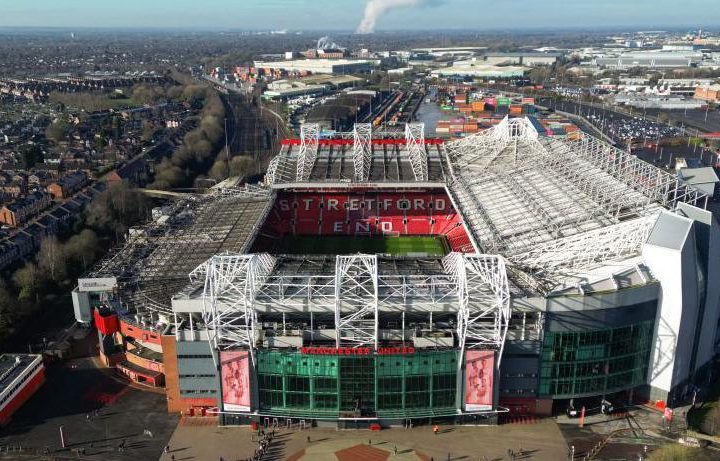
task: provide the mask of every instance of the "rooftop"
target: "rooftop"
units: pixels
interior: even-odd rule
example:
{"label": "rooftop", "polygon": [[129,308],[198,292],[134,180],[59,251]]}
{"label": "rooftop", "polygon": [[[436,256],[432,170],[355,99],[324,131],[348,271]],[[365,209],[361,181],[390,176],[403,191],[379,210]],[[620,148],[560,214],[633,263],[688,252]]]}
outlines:
{"label": "rooftop", "polygon": [[176,202],[171,209],[142,228],[131,229],[129,237],[125,244],[113,252],[93,269],[92,275],[96,277],[116,277],[123,293],[123,300],[127,307],[134,307],[138,304],[145,305],[162,312],[170,312],[170,298],[187,284],[188,273],[213,255],[225,252],[242,252],[246,250],[269,207],[272,203],[270,193],[247,188],[220,190],[206,196],[190,196]]}
{"label": "rooftop", "polygon": [[720,181],[713,167],[705,167],[703,168],[684,168],[680,170],[679,175],[683,182],[690,185],[716,183]]}
{"label": "rooftop", "polygon": [[[640,258],[642,247],[657,229],[660,215],[683,203],[705,208],[707,197],[670,174],[589,135],[577,141],[540,137],[527,118],[505,119],[491,129],[445,144],[424,138],[422,125],[409,124],[403,137],[377,139],[369,124],[356,124],[353,132],[322,139],[317,126],[304,124],[300,140],[287,140],[269,166],[264,187],[239,189],[232,187],[215,190],[210,195],[184,198],[144,228],[134,229],[128,243],[96,268],[95,276],[117,276],[125,304],[170,314],[172,295],[198,297],[209,266],[234,271],[234,277],[253,281],[254,298],[263,306],[307,308],[307,302],[330,309],[344,288],[366,277],[377,285],[378,303],[397,306],[416,296],[413,307],[429,303],[454,303],[458,293],[457,271],[469,273],[487,263],[503,273],[512,296],[549,296],[564,292],[595,292],[646,284],[654,280]],[[272,206],[278,189],[308,189],[364,188],[444,188],[461,216],[478,256],[452,253],[442,258],[413,256],[359,255],[326,256],[251,254],[252,244]],[[355,300],[360,304],[368,302],[362,295]],[[475,294],[483,299],[486,287]],[[348,266],[358,276],[348,277]]]}
{"label": "rooftop", "polygon": [[347,185],[358,182],[391,183],[444,182],[445,171],[440,143],[424,139],[424,126],[420,124],[410,124],[406,129],[405,136],[392,139],[374,139],[371,124],[356,124],[353,133],[326,140],[320,138],[319,125],[305,124],[302,130],[301,139],[284,143],[280,152],[269,165],[266,181],[272,185],[307,183],[343,183]]}
{"label": "rooftop", "polygon": [[678,201],[705,208],[707,197],[693,188],[683,184],[676,177],[588,135],[576,141],[539,137],[528,119],[507,119],[489,130],[446,145],[452,173],[449,189],[470,233],[483,253],[503,255],[510,263],[511,277],[517,285],[547,293],[568,277],[568,273],[587,271],[594,267],[638,255],[661,209],[674,209]]}
{"label": "rooftop", "polygon": [[42,361],[41,355],[29,354],[6,354],[8,353],[0,355],[0,392],[4,391],[28,368]]}

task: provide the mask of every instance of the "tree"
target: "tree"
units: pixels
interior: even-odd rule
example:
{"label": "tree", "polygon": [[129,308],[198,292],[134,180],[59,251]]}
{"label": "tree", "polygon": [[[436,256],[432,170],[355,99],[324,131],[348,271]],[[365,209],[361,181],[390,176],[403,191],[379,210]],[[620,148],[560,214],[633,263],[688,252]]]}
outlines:
{"label": "tree", "polygon": [[230,161],[230,176],[237,176],[241,178],[245,178],[252,175],[256,173],[257,169],[256,163],[252,157],[248,156],[234,156]]}
{"label": "tree", "polygon": [[33,144],[34,145],[29,145],[23,148],[21,152],[21,159],[22,165],[24,169],[29,169],[35,166],[35,165],[44,161],[44,155],[42,150],[40,146]]}
{"label": "tree", "polygon": [[67,260],[73,267],[79,268],[76,272],[81,273],[87,270],[88,267],[93,264],[101,249],[100,241],[96,233],[90,229],[84,229],[79,233],[74,235],[65,242],[64,249]]}
{"label": "tree", "polygon": [[14,273],[13,279],[19,290],[18,298],[22,300],[32,300],[38,302],[41,283],[41,275],[36,264],[32,262],[28,262]]}
{"label": "tree", "polygon": [[66,121],[58,119],[51,123],[46,130],[46,137],[57,142],[62,141],[67,139],[70,130],[70,126]]}
{"label": "tree", "polygon": [[147,218],[151,205],[147,197],[139,192],[131,189],[125,182],[113,186],[96,197],[86,211],[86,224],[92,228],[108,235],[123,235],[131,225]]}
{"label": "tree", "polygon": [[57,283],[67,280],[68,272],[67,259],[64,246],[59,241],[56,236],[50,236],[43,239],[37,256],[39,269],[53,281]]}
{"label": "tree", "polygon": [[13,301],[14,297],[1,280],[0,283],[0,344],[4,343],[5,339],[13,332],[13,327],[17,314],[17,307]]}

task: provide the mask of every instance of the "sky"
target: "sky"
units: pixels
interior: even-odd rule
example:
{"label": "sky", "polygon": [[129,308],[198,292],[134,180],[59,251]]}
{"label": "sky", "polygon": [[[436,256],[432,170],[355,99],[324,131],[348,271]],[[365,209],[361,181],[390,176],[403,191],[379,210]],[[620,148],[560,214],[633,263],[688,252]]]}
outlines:
{"label": "sky", "polygon": [[[362,18],[366,0],[0,0],[0,27],[122,27],[212,28],[258,30],[279,29],[302,30],[354,30]],[[602,28],[629,26],[646,28],[700,26],[720,29],[720,0],[586,0],[417,0],[421,6],[393,10],[381,17],[377,25],[378,30],[470,29],[477,30],[539,28],[589,27]]]}

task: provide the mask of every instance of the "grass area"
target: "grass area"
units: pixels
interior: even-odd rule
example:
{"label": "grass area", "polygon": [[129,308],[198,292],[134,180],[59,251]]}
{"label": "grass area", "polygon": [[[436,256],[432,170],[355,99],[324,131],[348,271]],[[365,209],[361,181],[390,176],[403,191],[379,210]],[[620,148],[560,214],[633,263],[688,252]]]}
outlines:
{"label": "grass area", "polygon": [[289,254],[343,254],[366,253],[370,254],[381,253],[398,255],[417,254],[424,254],[436,256],[444,256],[447,252],[443,237],[425,236],[377,237],[332,236],[296,236],[283,238],[279,252]]}
{"label": "grass area", "polygon": [[143,104],[130,98],[119,95],[94,92],[64,93],[53,92],[50,96],[50,102],[56,104],[60,103],[68,107],[82,110],[88,112],[103,111],[112,109],[116,110],[137,108],[143,106]]}

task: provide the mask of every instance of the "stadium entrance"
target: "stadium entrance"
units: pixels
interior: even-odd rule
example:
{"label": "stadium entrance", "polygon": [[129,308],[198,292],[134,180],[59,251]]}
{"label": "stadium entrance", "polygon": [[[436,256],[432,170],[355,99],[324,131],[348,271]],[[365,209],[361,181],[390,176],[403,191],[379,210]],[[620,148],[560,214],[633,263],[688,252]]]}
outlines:
{"label": "stadium entrance", "polygon": [[375,418],[388,420],[450,416],[456,415],[457,350],[433,351],[417,351],[407,347],[406,350],[372,351],[367,355],[358,353],[321,355],[298,352],[269,350],[257,350],[257,378],[260,413],[282,417],[299,417],[321,419]]}

